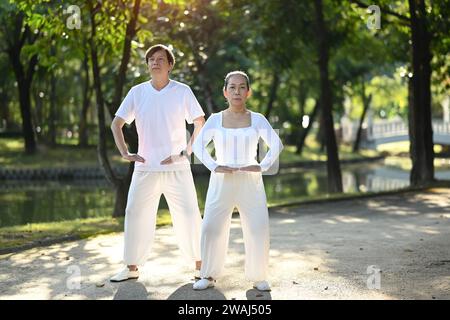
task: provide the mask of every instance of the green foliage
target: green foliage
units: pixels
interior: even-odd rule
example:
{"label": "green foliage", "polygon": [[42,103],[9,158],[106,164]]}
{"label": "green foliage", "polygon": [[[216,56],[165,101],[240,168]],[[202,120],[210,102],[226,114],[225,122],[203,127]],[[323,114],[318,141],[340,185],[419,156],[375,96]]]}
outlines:
{"label": "green foliage", "polygon": [[[133,42],[125,90],[149,77],[144,60],[144,52],[150,45],[160,42],[173,46],[177,61],[172,77],[191,85],[204,109],[210,103],[215,111],[227,107],[222,93],[223,78],[227,72],[237,69],[248,71],[252,81],[253,96],[249,101],[249,108],[263,113],[267,110],[275,75],[278,79],[271,121],[286,137],[298,135],[302,116],[311,112],[318,95],[319,82],[318,77],[314,7],[312,1],[223,0],[219,1],[194,0],[190,1],[157,1],[143,0],[137,24],[138,30]],[[13,0],[0,2],[0,48],[4,51],[9,41],[19,39],[28,27],[28,36],[36,41],[26,42],[21,54],[24,63],[34,54],[39,55],[35,79],[32,86],[33,122],[42,129],[42,137],[48,136],[50,117],[58,124],[79,124],[85,77],[82,64],[86,58],[90,70],[91,6],[95,12],[95,38],[92,42],[98,50],[104,94],[108,104],[114,96],[114,82],[122,58],[125,30],[133,9],[135,0],[112,1],[76,0],[53,1],[47,0]],[[362,112],[361,81],[365,81],[367,93],[373,96],[373,108],[377,116],[384,109],[384,117],[407,116],[406,78],[398,78],[400,67],[410,73],[410,28],[404,20],[382,13],[380,30],[368,30],[366,23],[370,13],[350,1],[324,0],[325,18],[330,35],[330,76],[333,88],[336,120],[344,113],[344,100],[352,101],[351,116],[356,120]],[[433,93],[434,113],[440,114],[440,103],[449,89],[448,71],[450,66],[448,29],[449,1],[428,1],[429,27],[433,35]],[[20,113],[15,81],[6,54],[0,52],[0,71],[7,76],[0,79],[1,91],[9,94],[0,106],[7,111],[11,128],[20,128]],[[81,29],[69,29],[67,25],[70,14],[65,11],[69,5],[76,5],[80,8]],[[409,13],[407,0],[383,1],[377,3],[407,17]],[[50,111],[50,77],[56,76],[56,112],[53,116]],[[87,120],[90,125],[95,126],[95,95],[91,95]],[[23,18],[23,30],[14,30],[17,16]]]}

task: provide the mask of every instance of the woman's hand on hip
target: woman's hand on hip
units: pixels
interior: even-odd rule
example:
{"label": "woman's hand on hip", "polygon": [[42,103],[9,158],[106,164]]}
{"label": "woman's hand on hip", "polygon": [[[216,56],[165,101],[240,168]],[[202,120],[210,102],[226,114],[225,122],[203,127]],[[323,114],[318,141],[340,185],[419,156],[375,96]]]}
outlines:
{"label": "woman's hand on hip", "polygon": [[247,166],[239,168],[239,171],[257,172],[261,172],[261,167],[258,165],[249,165],[251,166]]}
{"label": "woman's hand on hip", "polygon": [[216,166],[215,172],[218,173],[232,173],[238,170],[237,168],[234,168],[226,166],[218,166],[217,168]]}

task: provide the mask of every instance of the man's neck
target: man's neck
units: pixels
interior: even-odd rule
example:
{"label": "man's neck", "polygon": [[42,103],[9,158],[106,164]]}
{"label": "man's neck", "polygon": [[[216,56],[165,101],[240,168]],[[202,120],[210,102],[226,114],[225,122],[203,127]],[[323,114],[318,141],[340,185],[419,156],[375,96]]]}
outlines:
{"label": "man's neck", "polygon": [[151,84],[155,89],[159,91],[163,89],[166,85],[167,86],[170,80],[168,77],[164,77],[166,78],[152,78],[150,81]]}

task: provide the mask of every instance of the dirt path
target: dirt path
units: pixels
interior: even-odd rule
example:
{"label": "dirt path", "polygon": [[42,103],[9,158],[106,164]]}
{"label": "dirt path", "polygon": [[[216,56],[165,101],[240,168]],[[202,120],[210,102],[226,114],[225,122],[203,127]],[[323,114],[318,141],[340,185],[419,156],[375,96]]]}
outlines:
{"label": "dirt path", "polygon": [[450,299],[450,189],[437,189],[424,193],[409,193],[372,198],[304,205],[300,207],[271,210],[271,240],[270,263],[272,292],[259,295],[243,277],[244,251],[239,217],[233,219],[226,271],[214,289],[198,292],[191,290],[193,272],[180,257],[171,228],[162,228],[157,230],[152,256],[142,270],[139,280],[116,284],[108,282],[109,277],[120,268],[123,234],[107,235],[81,241],[68,242],[6,255],[0,256],[0,299],[264,299]]}

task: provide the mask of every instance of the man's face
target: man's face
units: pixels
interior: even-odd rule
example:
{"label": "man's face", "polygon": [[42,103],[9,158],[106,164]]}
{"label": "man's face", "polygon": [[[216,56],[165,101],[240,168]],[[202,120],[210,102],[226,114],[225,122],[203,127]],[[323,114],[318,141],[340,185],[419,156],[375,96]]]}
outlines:
{"label": "man's face", "polygon": [[152,76],[155,76],[168,75],[171,70],[173,66],[169,63],[166,52],[163,50],[159,50],[152,54],[153,55],[149,57],[148,62],[148,69]]}

